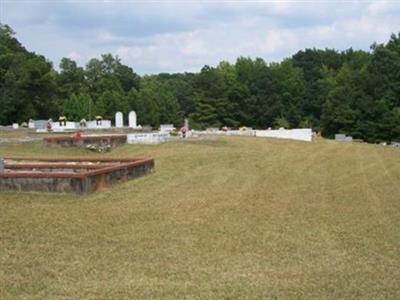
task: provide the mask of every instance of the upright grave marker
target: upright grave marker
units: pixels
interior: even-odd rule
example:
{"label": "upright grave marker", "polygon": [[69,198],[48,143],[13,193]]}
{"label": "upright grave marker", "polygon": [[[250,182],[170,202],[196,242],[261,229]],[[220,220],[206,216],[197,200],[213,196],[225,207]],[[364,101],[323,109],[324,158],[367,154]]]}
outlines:
{"label": "upright grave marker", "polygon": [[118,128],[122,128],[123,126],[123,116],[122,112],[117,112],[115,115],[115,126]]}
{"label": "upright grave marker", "polygon": [[137,128],[137,118],[136,113],[135,111],[131,111],[129,114],[128,118],[129,120],[129,127],[133,128]]}

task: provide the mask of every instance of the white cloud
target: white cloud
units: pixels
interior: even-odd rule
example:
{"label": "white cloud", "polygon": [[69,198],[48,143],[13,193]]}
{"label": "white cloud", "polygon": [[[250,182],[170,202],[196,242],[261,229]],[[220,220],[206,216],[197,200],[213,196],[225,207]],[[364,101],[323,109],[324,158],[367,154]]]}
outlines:
{"label": "white cloud", "polygon": [[[356,17],[335,21],[327,25],[318,25],[293,28],[280,27],[262,18],[256,18],[249,21],[225,23],[214,23],[209,26],[186,33],[172,34],[162,34],[150,39],[151,48],[147,46],[132,47],[125,51],[130,55],[123,55],[127,62],[140,67],[147,68],[148,64],[159,67],[163,71],[171,71],[198,70],[205,64],[215,65],[222,60],[234,61],[238,56],[260,56],[269,61],[279,60],[307,47],[346,49],[351,47],[367,49],[375,41],[382,42],[388,39],[391,32],[395,32],[400,26],[400,19],[363,14]],[[134,57],[134,61],[129,59]]]}
{"label": "white cloud", "polygon": [[307,47],[346,49],[350,47],[367,50],[374,41],[383,42],[387,40],[392,32],[398,32],[400,28],[400,2],[390,1],[330,1],[318,2],[314,1],[230,2],[149,2],[120,1],[116,2],[66,2],[50,5],[48,1],[35,6],[34,2],[27,1],[23,7],[16,5],[7,5],[0,16],[18,32],[17,37],[27,48],[47,56],[58,64],[61,57],[68,56],[83,64],[91,57],[109,52],[119,55],[124,63],[128,64],[141,73],[196,71],[206,64],[215,65],[222,60],[234,61],[238,56],[264,57],[268,62],[279,60]]}
{"label": "white cloud", "polygon": [[209,54],[207,47],[202,39],[199,35],[194,32],[195,33],[190,33],[186,36],[182,46],[180,50],[183,55],[188,56],[204,56]]}
{"label": "white cloud", "polygon": [[141,58],[143,55],[143,49],[139,47],[133,46],[135,47],[130,47],[122,46],[116,50],[116,53],[120,58],[128,60],[137,59]]}
{"label": "white cloud", "polygon": [[395,12],[399,13],[400,7],[399,2],[397,1],[388,1],[383,0],[379,1],[374,1],[369,4],[367,8],[367,10],[368,14],[376,16],[377,15],[382,15],[391,14]]}
{"label": "white cloud", "polygon": [[81,60],[83,57],[79,52],[73,51],[71,52],[66,56],[69,58],[73,60]]}

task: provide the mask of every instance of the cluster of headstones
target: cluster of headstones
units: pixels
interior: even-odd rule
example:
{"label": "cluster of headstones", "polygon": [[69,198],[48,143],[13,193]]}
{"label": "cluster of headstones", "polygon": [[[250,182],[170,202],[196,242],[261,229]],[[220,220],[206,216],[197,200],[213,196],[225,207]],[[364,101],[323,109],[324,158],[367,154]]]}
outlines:
{"label": "cluster of headstones", "polygon": [[[136,112],[134,111],[130,111],[128,117],[129,127],[133,128],[137,128],[137,119]],[[115,115],[115,126],[116,128],[120,128],[124,127],[123,117],[123,113],[121,112],[117,112]]]}

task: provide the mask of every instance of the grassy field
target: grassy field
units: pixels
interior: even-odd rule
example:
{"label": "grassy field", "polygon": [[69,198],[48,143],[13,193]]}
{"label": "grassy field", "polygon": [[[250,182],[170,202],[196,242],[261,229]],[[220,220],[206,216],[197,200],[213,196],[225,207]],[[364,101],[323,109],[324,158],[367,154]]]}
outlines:
{"label": "grassy field", "polygon": [[[285,299],[400,299],[400,150],[375,145],[345,144],[322,140],[311,143],[258,138],[233,137],[169,143],[157,146],[123,146],[106,155],[121,157],[150,156],[156,159],[156,171],[151,175],[114,186],[106,191],[80,197],[63,194],[0,192],[0,299]],[[26,144],[0,144],[0,155],[59,156],[88,155],[83,149],[44,148],[40,142]]]}

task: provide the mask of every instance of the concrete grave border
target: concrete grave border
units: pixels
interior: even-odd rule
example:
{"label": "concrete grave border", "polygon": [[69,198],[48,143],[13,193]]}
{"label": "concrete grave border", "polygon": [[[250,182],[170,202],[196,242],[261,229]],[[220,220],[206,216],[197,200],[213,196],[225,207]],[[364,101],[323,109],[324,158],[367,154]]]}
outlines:
{"label": "concrete grave border", "polygon": [[[13,170],[30,169],[30,171],[5,172],[0,174],[0,190],[9,189],[23,191],[67,192],[72,192],[80,194],[88,193],[106,188],[118,182],[129,180],[150,173],[154,168],[154,160],[150,158],[107,158],[85,157],[54,158],[14,157],[5,157],[5,170]],[[28,163],[9,163],[6,161],[25,161]],[[86,169],[86,171],[77,173],[70,170]],[[52,173],[51,169],[58,169]],[[59,169],[65,169],[61,172]],[[42,168],[43,172],[39,171]]]}
{"label": "concrete grave border", "polygon": [[67,147],[77,146],[81,146],[91,144],[108,144],[114,147],[127,143],[127,134],[111,134],[113,135],[107,134],[109,135],[84,135],[79,139],[74,138],[73,136],[67,135],[55,137],[47,137],[43,139],[44,143],[49,146],[56,145]]}

